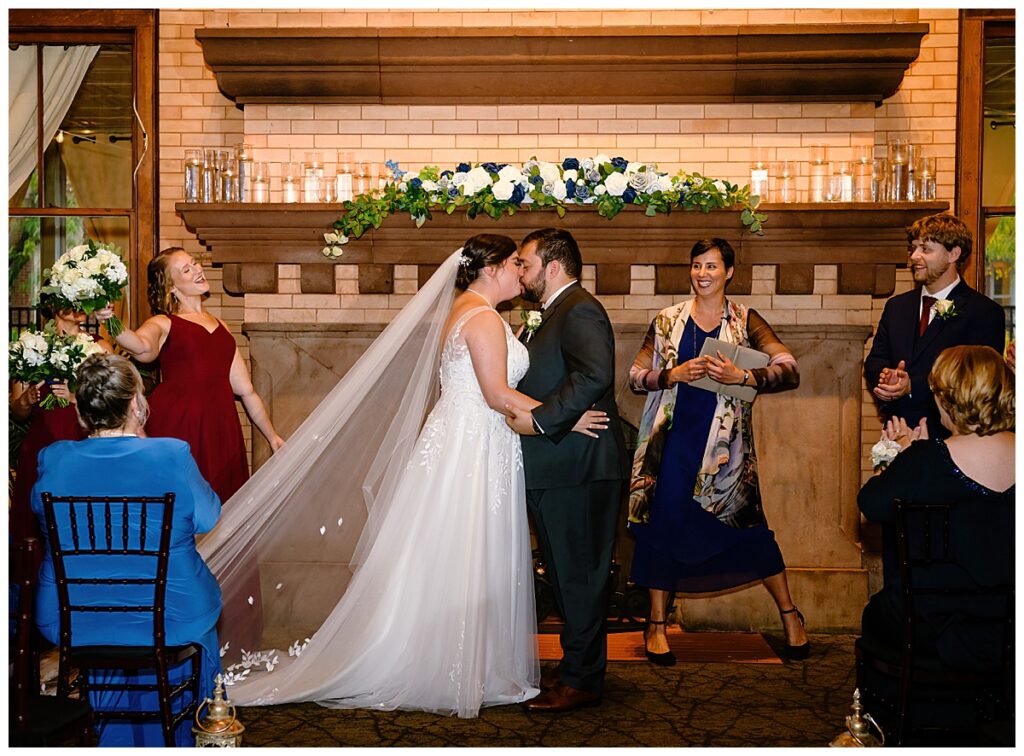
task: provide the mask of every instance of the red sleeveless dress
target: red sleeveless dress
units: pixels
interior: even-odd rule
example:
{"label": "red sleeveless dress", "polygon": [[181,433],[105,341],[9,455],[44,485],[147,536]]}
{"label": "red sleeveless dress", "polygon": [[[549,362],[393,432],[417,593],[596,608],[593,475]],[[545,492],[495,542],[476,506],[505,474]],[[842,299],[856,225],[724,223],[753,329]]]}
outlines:
{"label": "red sleeveless dress", "polygon": [[199,469],[223,503],[249,478],[248,464],[242,431],[229,378],[230,369],[236,348],[234,337],[221,323],[212,333],[201,325],[171,314],[171,327],[160,354],[162,380],[149,397],[150,416],[145,428],[147,436],[177,438],[188,442]]}
{"label": "red sleeveless dress", "polygon": [[[15,539],[35,537],[42,543],[44,536],[40,530],[30,506],[30,495],[38,475],[38,455],[41,450],[53,443],[64,440],[79,440],[84,438],[84,432],[80,427],[74,405],[43,410],[37,406],[33,407],[30,424],[19,451],[13,488],[9,523],[11,536]],[[52,393],[48,384],[40,387],[40,401]]]}

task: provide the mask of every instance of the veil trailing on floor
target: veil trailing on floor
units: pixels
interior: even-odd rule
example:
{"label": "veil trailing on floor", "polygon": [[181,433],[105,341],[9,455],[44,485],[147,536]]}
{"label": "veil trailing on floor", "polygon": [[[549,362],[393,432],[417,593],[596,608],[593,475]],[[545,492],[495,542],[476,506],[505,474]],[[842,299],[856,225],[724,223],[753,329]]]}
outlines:
{"label": "veil trailing on floor", "polygon": [[309,638],[319,631],[343,595],[353,573],[366,556],[389,509],[397,481],[409,461],[423,421],[438,397],[440,344],[454,296],[460,249],[450,256],[277,452],[225,505],[218,526],[202,539],[198,549],[222,587],[223,609],[219,633],[223,662],[229,681],[242,679],[240,703],[270,702],[275,676],[260,674],[293,663]]}

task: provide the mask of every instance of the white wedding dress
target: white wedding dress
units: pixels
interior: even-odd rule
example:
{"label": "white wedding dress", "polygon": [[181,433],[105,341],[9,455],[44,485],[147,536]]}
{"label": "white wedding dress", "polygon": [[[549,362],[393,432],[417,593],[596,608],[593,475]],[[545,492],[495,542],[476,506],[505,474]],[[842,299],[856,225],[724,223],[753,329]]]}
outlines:
{"label": "white wedding dress", "polygon": [[[386,508],[339,601],[299,655],[281,660],[264,652],[228,690],[231,701],[242,706],[312,700],[333,708],[414,709],[473,718],[481,707],[519,702],[536,696],[539,676],[531,555],[520,439],[484,401],[461,330],[472,317],[500,317],[491,307],[477,307],[456,321],[442,345],[439,368],[441,392],[400,472]],[[508,348],[508,382],[513,388],[528,370],[528,353],[503,320]]]}

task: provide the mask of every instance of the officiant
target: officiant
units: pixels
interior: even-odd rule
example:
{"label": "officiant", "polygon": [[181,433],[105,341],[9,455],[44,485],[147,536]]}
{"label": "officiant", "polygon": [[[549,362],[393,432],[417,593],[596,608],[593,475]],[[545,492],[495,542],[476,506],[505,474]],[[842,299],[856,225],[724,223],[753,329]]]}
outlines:
{"label": "officiant", "polygon": [[666,635],[668,602],[673,593],[696,594],[718,592],[761,580],[777,605],[785,632],[787,656],[792,659],[806,659],[810,650],[801,615],[790,596],[783,558],[762,508],[753,442],[752,399],[758,393],[795,389],[799,382],[796,359],[757,312],[726,298],[726,287],[734,272],[735,250],[725,239],[715,238],[698,241],[690,251],[692,298],[662,310],[651,324],[629,374],[632,391],[646,394],[630,488],[629,529],[636,540],[631,579],[650,590],[651,608],[645,639],[648,660],[665,667],[676,663]]}

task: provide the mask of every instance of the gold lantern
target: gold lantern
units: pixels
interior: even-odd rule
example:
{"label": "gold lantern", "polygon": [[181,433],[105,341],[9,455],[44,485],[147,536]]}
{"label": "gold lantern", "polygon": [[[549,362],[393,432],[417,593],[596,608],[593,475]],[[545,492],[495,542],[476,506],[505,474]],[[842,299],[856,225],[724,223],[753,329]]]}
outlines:
{"label": "gold lantern", "polygon": [[[218,674],[213,699],[206,698],[197,708],[195,716],[195,726],[191,729],[196,739],[196,747],[240,747],[245,727],[237,719],[234,705],[224,698],[223,678]],[[205,705],[207,709],[207,716],[200,720],[200,713]]]}
{"label": "gold lantern", "polygon": [[[862,717],[863,706],[860,702],[859,689],[855,689],[853,696],[852,715],[846,717],[846,724],[847,730],[831,741],[830,747],[872,747],[885,746],[885,734],[875,720],[871,717],[870,713],[864,712]],[[875,737],[871,732],[871,725],[876,729],[880,737]]]}

